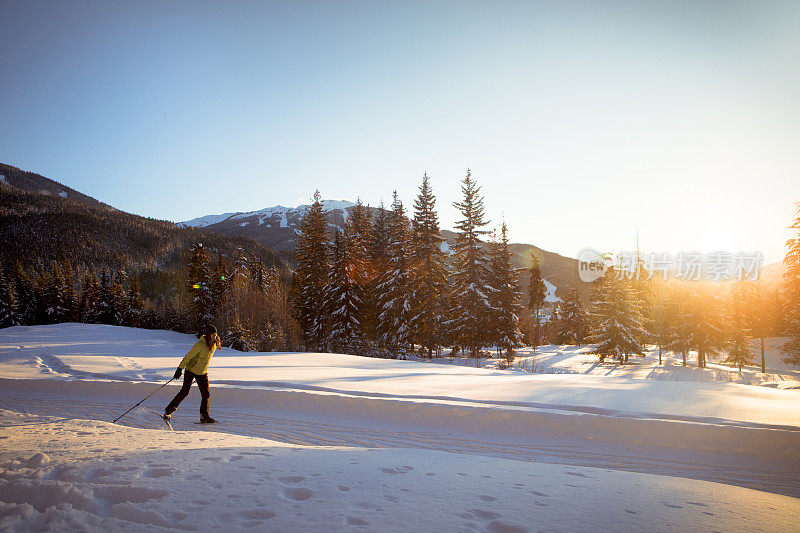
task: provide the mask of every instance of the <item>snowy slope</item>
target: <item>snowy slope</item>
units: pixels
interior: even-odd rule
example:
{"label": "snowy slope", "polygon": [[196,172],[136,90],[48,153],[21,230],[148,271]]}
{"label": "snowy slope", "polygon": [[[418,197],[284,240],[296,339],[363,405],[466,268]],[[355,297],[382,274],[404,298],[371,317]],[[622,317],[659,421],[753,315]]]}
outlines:
{"label": "snowy slope", "polygon": [[223,221],[239,213],[231,212],[232,213],[227,213],[212,215],[206,215],[186,221],[178,223],[180,226],[187,227],[195,227],[199,228],[218,223]]}
{"label": "snowy slope", "polygon": [[[259,386],[435,402],[458,402],[522,408],[544,408],[575,412],[590,412],[652,417],[660,414],[691,421],[708,419],[747,423],[800,426],[800,390],[781,390],[723,382],[671,382],[592,374],[535,374],[379,359],[337,354],[295,353],[241,353],[223,348],[215,357],[213,368],[214,383],[236,386]],[[190,335],[100,325],[60,324],[61,325],[10,328],[0,331],[0,375],[11,378],[89,378],[158,381],[170,377],[179,358],[194,341]],[[617,365],[607,365],[605,373]]]}
{"label": "snowy slope", "polygon": [[0,330],[0,473],[0,529],[156,529],[160,526],[187,529],[255,527],[272,530],[455,530],[514,531],[599,529],[632,530],[651,529],[788,530],[797,522],[799,505],[800,391],[729,383],[681,382],[591,374],[535,374],[327,354],[289,353],[245,354],[225,349],[214,356],[211,369],[212,413],[223,422],[209,431],[195,423],[199,399],[195,388],[172,420],[178,433],[166,433],[157,414],[178,388],[171,384],[120,421],[128,427],[108,423],[167,379],[195,338],[177,333],[97,325],[65,324]]}
{"label": "snowy slope", "polygon": [[[299,220],[310,205],[302,205],[295,207],[285,207],[279,205],[249,212],[237,212],[218,214],[212,214],[199,217],[186,221],[177,223],[187,227],[203,227],[219,223],[230,218],[235,219],[242,219],[254,217],[258,219],[258,224],[262,224],[276,215],[284,221],[282,227],[289,227],[287,220],[289,216],[293,215]],[[333,200],[327,199],[323,201],[323,211],[328,212],[338,210],[344,211],[349,208],[354,207],[355,203],[344,200]]]}

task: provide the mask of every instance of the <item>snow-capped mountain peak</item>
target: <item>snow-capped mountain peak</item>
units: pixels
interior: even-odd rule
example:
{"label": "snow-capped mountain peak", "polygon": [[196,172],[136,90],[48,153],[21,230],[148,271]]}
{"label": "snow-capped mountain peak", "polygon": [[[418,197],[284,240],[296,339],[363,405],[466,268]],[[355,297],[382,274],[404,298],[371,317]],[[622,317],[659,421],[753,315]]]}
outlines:
{"label": "snow-capped mountain peak", "polygon": [[[294,215],[301,216],[311,206],[306,204],[295,207],[287,207],[279,205],[265,208],[249,212],[237,212],[206,215],[178,223],[182,227],[204,227],[220,223],[230,219],[235,220],[258,218],[257,224],[260,225],[277,215],[281,216],[280,227],[287,228],[293,225],[287,220]],[[355,206],[355,203],[347,200],[326,199],[322,201],[324,212],[342,211],[343,216],[346,220],[347,214],[347,209]]]}

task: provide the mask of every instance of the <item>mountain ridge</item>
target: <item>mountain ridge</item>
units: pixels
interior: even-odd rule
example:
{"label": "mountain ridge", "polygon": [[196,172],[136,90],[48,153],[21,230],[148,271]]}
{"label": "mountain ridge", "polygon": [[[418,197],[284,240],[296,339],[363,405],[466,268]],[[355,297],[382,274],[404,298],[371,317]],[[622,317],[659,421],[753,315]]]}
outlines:
{"label": "mountain ridge", "polygon": [[[278,251],[290,253],[294,252],[302,218],[309,205],[301,205],[293,208],[278,205],[248,212],[240,212],[206,215],[178,223],[181,227],[198,227],[230,236],[245,237],[256,241]],[[554,293],[561,297],[569,286],[577,288],[588,301],[589,285],[579,280],[576,259],[563,256],[527,243],[512,243],[510,247],[512,254],[512,264],[519,269],[529,268],[532,264],[531,253],[539,259],[543,277],[556,288]],[[325,199],[323,205],[329,228],[339,228],[343,227],[356,203],[346,200],[335,200]],[[446,250],[455,243],[457,232],[445,229],[441,231],[445,244],[442,248]],[[521,272],[519,280],[524,294],[523,301],[527,301],[528,276]],[[366,206],[374,213],[381,208]]]}

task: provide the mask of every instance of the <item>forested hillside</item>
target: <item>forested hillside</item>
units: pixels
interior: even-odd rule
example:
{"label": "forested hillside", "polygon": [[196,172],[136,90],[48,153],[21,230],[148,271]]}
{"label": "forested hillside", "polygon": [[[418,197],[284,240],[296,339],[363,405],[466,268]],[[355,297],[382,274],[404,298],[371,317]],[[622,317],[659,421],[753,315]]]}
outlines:
{"label": "forested hillside", "polygon": [[[301,343],[296,321],[292,318],[289,297],[291,273],[285,258],[267,247],[249,239],[227,236],[122,212],[52,181],[45,193],[31,192],[11,184],[16,182],[36,191],[38,181],[32,178],[26,182],[6,176],[0,187],[0,327],[18,324],[41,324],[72,321],[126,325],[191,332],[197,331],[202,319],[214,320],[231,345],[247,338],[251,348],[287,349]],[[204,301],[205,309],[197,310],[198,282],[215,287],[214,299]],[[52,193],[58,187],[69,191],[66,196]]]}

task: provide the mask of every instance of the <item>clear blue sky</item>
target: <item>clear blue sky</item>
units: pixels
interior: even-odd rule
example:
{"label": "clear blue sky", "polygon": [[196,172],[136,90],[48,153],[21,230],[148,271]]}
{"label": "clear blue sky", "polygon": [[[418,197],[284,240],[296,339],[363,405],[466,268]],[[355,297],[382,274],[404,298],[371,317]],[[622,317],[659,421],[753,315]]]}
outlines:
{"label": "clear blue sky", "polygon": [[423,171],[431,175],[445,228],[457,218],[451,204],[459,196],[459,182],[468,166],[484,189],[489,217],[497,223],[504,215],[514,239],[572,256],[587,245],[610,251],[631,249],[637,228],[644,248],[653,251],[752,249],[756,241],[771,261],[781,257],[794,202],[800,195],[800,2],[273,2],[49,2],[5,0],[0,5],[0,161],[43,174],[126,211],[164,219],[183,220],[210,213],[252,210],[277,204],[296,205],[319,188],[325,198],[389,201],[394,188],[410,206]]}

